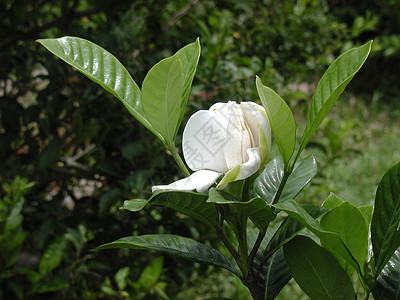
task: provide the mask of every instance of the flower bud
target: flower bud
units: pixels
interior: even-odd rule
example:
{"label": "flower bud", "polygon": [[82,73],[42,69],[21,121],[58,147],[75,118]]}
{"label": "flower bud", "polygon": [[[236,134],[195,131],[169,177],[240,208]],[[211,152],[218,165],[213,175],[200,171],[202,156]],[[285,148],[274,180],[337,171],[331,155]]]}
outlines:
{"label": "flower bud", "polygon": [[271,129],[264,108],[252,102],[243,102],[238,104],[230,100],[228,103],[216,103],[207,110],[201,110],[190,116],[183,133],[183,154],[188,167],[195,173],[186,178],[165,186],[154,186],[153,191],[162,189],[179,190],[195,190],[202,192],[209,188],[220,176],[224,175],[216,188],[222,189],[231,182],[248,178],[258,170],[265,162],[268,156],[271,143]]}

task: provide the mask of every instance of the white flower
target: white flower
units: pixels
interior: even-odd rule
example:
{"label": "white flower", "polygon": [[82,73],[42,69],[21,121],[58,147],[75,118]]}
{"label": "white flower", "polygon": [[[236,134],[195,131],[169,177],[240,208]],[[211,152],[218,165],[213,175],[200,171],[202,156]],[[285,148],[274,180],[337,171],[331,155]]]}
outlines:
{"label": "white flower", "polygon": [[216,188],[223,189],[229,182],[245,179],[255,173],[265,162],[268,156],[271,143],[271,128],[263,107],[252,102],[243,102],[238,104],[230,100],[228,103],[216,103],[207,110],[201,110],[192,115],[189,119],[183,133],[183,154],[188,167],[195,172],[188,177],[167,185],[154,186],[151,191],[162,190],[174,190],[203,192],[216,182],[220,176],[224,175]]}

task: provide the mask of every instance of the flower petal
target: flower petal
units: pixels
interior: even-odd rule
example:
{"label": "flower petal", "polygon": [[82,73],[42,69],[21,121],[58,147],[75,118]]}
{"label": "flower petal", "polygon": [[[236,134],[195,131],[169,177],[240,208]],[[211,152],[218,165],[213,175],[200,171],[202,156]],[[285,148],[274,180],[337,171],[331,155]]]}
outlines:
{"label": "flower petal", "polygon": [[220,173],[224,173],[228,171],[224,158],[223,147],[225,143],[228,121],[225,117],[221,117],[221,113],[217,111],[201,110],[192,115],[189,119],[183,133],[183,154],[186,162],[190,169],[194,171],[205,169],[215,171]]}
{"label": "flower petal", "polygon": [[241,105],[246,123],[247,123],[253,135],[255,143],[253,147],[260,147],[262,160],[263,165],[266,161],[269,154],[269,150],[271,146],[271,129],[265,110],[262,106],[257,104],[253,102],[243,102],[239,105]]}
{"label": "flower petal", "polygon": [[257,115],[258,121],[259,143],[260,147],[261,157],[262,164],[264,164],[269,156],[269,152],[271,148],[271,127],[264,109],[259,111]]}
{"label": "flower petal", "polygon": [[251,133],[248,128],[243,117],[243,113],[239,105],[233,102],[230,107],[229,120],[227,130],[227,134],[226,141],[224,147],[224,155],[226,163],[229,171],[236,166],[242,164],[248,160],[247,149],[252,147],[251,143],[253,138]]}
{"label": "flower petal", "polygon": [[249,177],[255,173],[259,169],[261,165],[261,156],[260,149],[257,147],[253,148],[248,148],[247,153],[249,158],[248,161],[243,164],[239,165],[235,167],[227,173],[225,175],[219,183],[217,187],[219,189],[225,188],[227,184],[231,182],[245,179]]}
{"label": "flower petal", "polygon": [[152,187],[152,192],[159,190],[169,190],[190,191],[195,190],[200,193],[204,192],[206,190],[215,183],[219,176],[223,174],[213,171],[207,170],[200,170],[195,172],[188,177],[179,180],[168,185],[160,185]]}

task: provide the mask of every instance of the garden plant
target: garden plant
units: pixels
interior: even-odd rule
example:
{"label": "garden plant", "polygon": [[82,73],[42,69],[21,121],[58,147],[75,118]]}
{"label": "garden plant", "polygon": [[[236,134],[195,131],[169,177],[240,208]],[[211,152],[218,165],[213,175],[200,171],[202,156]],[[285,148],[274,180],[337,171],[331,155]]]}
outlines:
{"label": "garden plant", "polygon": [[[131,199],[124,202],[122,209],[137,212],[151,205],[167,207],[204,223],[212,229],[225,246],[227,255],[208,245],[189,238],[172,234],[153,234],[125,237],[98,247],[97,249],[123,248],[160,251],[186,259],[224,268],[239,277],[254,299],[274,299],[293,277],[303,291],[312,299],[356,299],[355,284],[361,284],[364,292],[361,296],[367,299],[372,295],[376,299],[400,299],[400,162],[386,172],[378,186],[374,205],[357,207],[331,193],[321,205],[303,205],[295,200],[300,191],[307,185],[317,172],[316,160],[312,155],[304,157],[302,153],[313,135],[348,84],[364,64],[371,50],[372,41],[347,51],[334,60],[320,80],[314,92],[306,126],[300,140],[296,142],[296,124],[291,109],[275,91],[264,85],[260,77],[256,77],[255,83],[261,105],[251,101],[237,103],[226,99],[192,115],[187,122],[183,131],[181,143],[177,145],[178,135],[184,116],[201,51],[199,39],[176,52],[173,56],[164,59],[152,67],[139,88],[123,65],[110,53],[93,43],[77,37],[65,37],[57,39],[43,39],[38,41],[51,52],[100,85],[119,99],[132,115],[137,120],[159,139],[176,162],[183,176],[175,182],[154,186],[150,199]],[[271,157],[271,143],[275,143],[279,151],[278,157]]]}

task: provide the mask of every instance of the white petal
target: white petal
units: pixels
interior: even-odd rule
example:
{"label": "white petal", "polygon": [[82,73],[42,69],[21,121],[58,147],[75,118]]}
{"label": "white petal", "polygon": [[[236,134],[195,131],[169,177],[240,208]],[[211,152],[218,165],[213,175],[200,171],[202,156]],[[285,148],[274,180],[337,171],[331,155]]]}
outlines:
{"label": "white petal", "polygon": [[240,172],[236,180],[240,180],[245,179],[251,176],[252,175],[260,168],[261,164],[261,155],[260,150],[257,146],[257,148],[249,148],[247,151],[248,157],[249,157],[248,161],[243,164],[240,170]]}
{"label": "white petal", "polygon": [[244,119],[253,136],[254,141],[253,139],[254,144],[251,146],[256,147],[260,146],[259,145],[259,134],[258,125],[259,121],[258,114],[261,114],[258,109],[263,109],[263,107],[253,102],[241,102],[240,105],[242,109]]}
{"label": "white petal", "polygon": [[224,155],[227,167],[230,170],[236,166],[241,164],[245,162],[248,158],[246,150],[251,147],[252,140],[252,136],[247,127],[244,121],[243,117],[243,113],[238,104],[235,104],[230,106],[230,116],[227,131],[227,135],[226,142],[224,146]]}
{"label": "white petal", "polygon": [[234,168],[227,173],[225,175],[220,182],[217,187],[219,189],[224,189],[228,183],[236,181],[245,179],[249,177],[255,173],[259,169],[261,165],[261,157],[260,150],[257,146],[256,148],[248,148],[247,152],[249,159],[248,161],[241,165],[239,165]]}
{"label": "white petal", "polygon": [[224,158],[223,148],[226,138],[228,120],[222,117],[220,112],[217,111],[201,110],[192,115],[189,119],[183,133],[183,154],[186,162],[190,169],[194,171],[205,169],[215,171],[220,173],[224,173],[228,170]]}
{"label": "white petal", "polygon": [[172,190],[187,191],[191,191],[195,190],[200,193],[205,191],[212,185],[213,185],[218,178],[222,174],[220,173],[208,170],[200,170],[183,179],[179,180],[168,185],[161,185],[152,187],[152,192],[159,190]]}
{"label": "white petal", "polygon": [[260,111],[258,115],[257,114],[258,120],[259,142],[262,161],[262,164],[264,164],[268,158],[269,152],[271,148],[271,129],[270,124],[264,111]]}
{"label": "white petal", "polygon": [[271,128],[264,108],[261,106],[253,102],[242,102],[241,105],[242,109],[244,112],[244,117],[253,135],[255,142],[254,147],[260,147],[262,159],[262,163],[265,163],[268,157],[270,146],[271,148]]}

